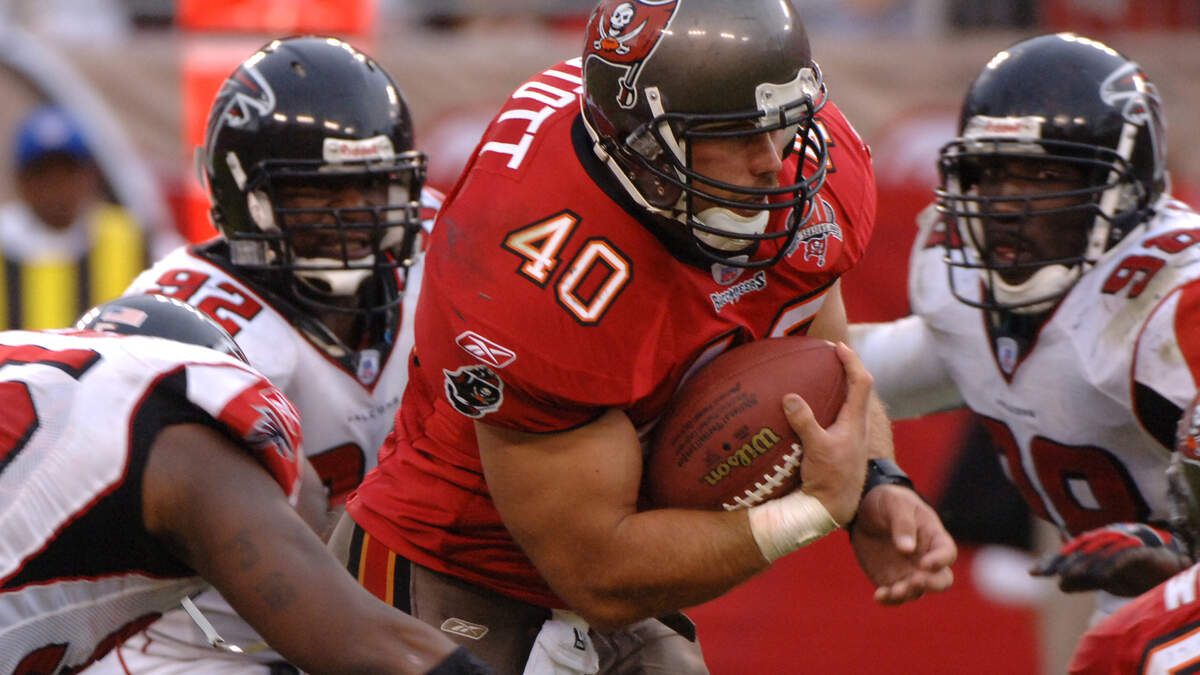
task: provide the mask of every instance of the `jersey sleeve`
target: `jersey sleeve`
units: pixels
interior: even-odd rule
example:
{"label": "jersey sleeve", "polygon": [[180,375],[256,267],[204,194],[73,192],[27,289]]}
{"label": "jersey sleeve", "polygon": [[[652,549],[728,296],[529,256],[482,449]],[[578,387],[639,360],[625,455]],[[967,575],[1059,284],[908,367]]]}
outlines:
{"label": "jersey sleeve", "polygon": [[[456,413],[499,426],[536,432],[560,431],[584,424],[603,413],[604,403],[588,397],[610,389],[600,382],[606,374],[586,368],[587,360],[578,358],[587,351],[587,346],[578,340],[573,343],[578,351],[573,358],[558,347],[572,342],[553,324],[552,317],[541,317],[539,329],[520,334],[461,308],[448,312],[427,306],[427,296],[422,297],[422,307],[418,309],[418,331],[431,338],[418,341],[419,372],[432,392],[439,394],[436,405],[448,404]],[[430,317],[439,328],[422,326],[421,319]],[[612,400],[607,403],[618,407],[625,401]],[[426,292],[432,297],[433,286],[426,286]]]}
{"label": "jersey sleeve", "polygon": [[844,215],[843,222],[850,223],[843,246],[848,268],[863,257],[873,232],[877,205],[876,181],[869,148],[835,104],[830,101],[816,118],[826,137],[829,150],[829,163],[827,167],[826,186],[819,195]]}
{"label": "jersey sleeve", "polygon": [[1195,394],[1200,376],[1200,333],[1193,328],[1200,324],[1200,280],[1194,280],[1175,289],[1154,308],[1138,337],[1136,349],[1132,383],[1134,411],[1143,427],[1167,449],[1172,448],[1179,415]]}
{"label": "jersey sleeve", "polygon": [[183,377],[165,377],[156,389],[156,395],[163,396],[165,387],[186,406],[203,414],[196,421],[206,422],[222,431],[254,457],[281,487],[293,506],[297,503],[302,469],[302,436],[299,413],[283,393],[257,372],[230,357],[214,360],[215,352],[201,347],[173,343],[169,354],[183,364],[174,372],[182,372]]}
{"label": "jersey sleeve", "polygon": [[1200,602],[1197,595],[1197,581],[1200,565],[1194,565],[1123,605],[1111,615],[1087,631],[1078,643],[1068,668],[1070,675],[1146,675],[1190,672],[1200,648]]}

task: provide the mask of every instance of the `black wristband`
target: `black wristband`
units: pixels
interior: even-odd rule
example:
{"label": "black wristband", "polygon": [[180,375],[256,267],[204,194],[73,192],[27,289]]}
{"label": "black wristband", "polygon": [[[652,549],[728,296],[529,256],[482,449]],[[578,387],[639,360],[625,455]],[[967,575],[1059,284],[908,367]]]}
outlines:
{"label": "black wristband", "polygon": [[480,661],[463,647],[459,647],[444,660],[427,672],[427,675],[494,675],[494,669]]}
{"label": "black wristband", "polygon": [[[869,459],[867,463],[867,470],[863,488],[860,498],[860,509],[861,502],[871,490],[880,485],[898,485],[916,491],[914,484],[904,471],[893,461],[888,459]],[[858,515],[857,510],[855,515],[844,528],[848,533],[852,533],[853,528],[857,521]]]}
{"label": "black wristband", "polygon": [[881,485],[899,485],[916,491],[914,484],[904,471],[893,461],[887,459],[868,459],[866,477],[861,496],[863,498],[875,487]]}

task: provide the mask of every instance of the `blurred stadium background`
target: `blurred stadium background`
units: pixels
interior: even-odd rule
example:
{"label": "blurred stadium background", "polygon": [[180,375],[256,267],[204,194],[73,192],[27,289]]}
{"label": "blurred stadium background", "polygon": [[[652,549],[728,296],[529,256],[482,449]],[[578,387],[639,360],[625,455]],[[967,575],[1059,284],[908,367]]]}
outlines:
{"label": "blurred stadium background", "polygon": [[[76,112],[98,156],[112,197],[147,227],[173,230],[194,241],[210,236],[205,199],[194,176],[193,155],[215,89],[238,62],[273,36],[312,32],[340,35],[378,58],[397,78],[415,116],[418,146],[430,154],[430,184],[447,191],[498,104],[529,75],[579,52],[589,0],[0,0],[0,131],[43,100],[56,102]],[[852,320],[883,320],[907,313],[904,279],[914,214],[930,197],[937,148],[954,133],[959,101],[968,82],[993,53],[1019,39],[1051,30],[1073,30],[1104,40],[1142,64],[1165,100],[1176,194],[1195,203],[1200,164],[1200,0],[793,0],[803,17],[831,94],[873,149],[880,191],[877,233],[865,262],[845,280]],[[877,607],[842,535],[832,536],[719,600],[693,610],[713,675],[749,673],[1060,673],[1080,625],[1081,602],[1065,602],[1049,587],[1024,578],[1028,553],[1054,545],[1051,534],[1001,520],[986,486],[965,486],[983,517],[957,532],[963,545],[953,590],[902,608]],[[895,425],[899,458],[931,501],[938,503],[971,425],[961,412]],[[0,165],[0,201],[13,196],[8,161]],[[12,156],[8,135],[0,132],[0,157]]]}

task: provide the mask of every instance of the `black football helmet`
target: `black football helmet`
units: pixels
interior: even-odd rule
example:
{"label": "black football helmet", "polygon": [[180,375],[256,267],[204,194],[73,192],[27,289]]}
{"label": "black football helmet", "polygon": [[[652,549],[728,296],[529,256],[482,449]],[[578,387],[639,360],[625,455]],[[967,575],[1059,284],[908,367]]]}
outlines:
{"label": "black football helmet", "polygon": [[[210,110],[202,155],[203,169],[210,195],[212,220],[229,244],[231,263],[244,269],[280,272],[296,298],[330,309],[345,309],[345,302],[322,302],[322,298],[355,296],[363,282],[374,274],[409,264],[420,230],[419,203],[426,170],[426,155],[413,149],[412,125],[406,100],[390,75],[371,58],[339,38],[299,36],[271,41],[242,63],[222,85]],[[387,195],[379,205],[338,206],[335,202],[319,208],[283,208],[280,191],[301,188],[342,189],[346,186]],[[352,311],[383,309],[397,304],[400,298],[394,294],[372,301],[359,298]],[[322,240],[320,252],[312,252],[300,241]]]}
{"label": "black football helmet", "polygon": [[[590,15],[583,55],[583,115],[597,154],[636,202],[654,214],[683,223],[695,237],[699,250],[715,262],[742,267],[764,267],[780,260],[814,211],[809,206],[824,182],[827,147],[813,120],[825,99],[824,85],[799,16],[788,0],[602,0]],[[776,187],[748,187],[731,184],[694,171],[691,153],[695,140],[745,137],[785,129],[784,153],[795,149],[810,156],[793,183]],[[767,260],[749,261],[746,253],[763,240],[775,241],[779,249]],[[765,233],[770,210],[792,209],[785,230]],[[693,203],[699,197],[715,205],[698,213]],[[748,218],[733,210],[756,212]]]}
{"label": "black football helmet", "polygon": [[241,349],[227,331],[213,319],[198,309],[177,299],[157,294],[146,294],[121,297],[91,308],[78,319],[74,327],[78,330],[89,330],[128,335],[148,335],[206,347],[233,356],[244,362],[250,363]]}
{"label": "black football helmet", "polygon": [[[1165,123],[1157,90],[1138,65],[1103,43],[1067,32],[1024,40],[995,55],[969,87],[961,112],[959,137],[942,148],[939,160],[942,186],[936,191],[937,205],[953,234],[947,238],[947,258],[953,292],[960,301],[985,309],[1030,314],[1049,310],[1106,251],[1150,217],[1154,201],[1167,189]],[[1082,175],[1082,183],[1072,191],[984,196],[979,189],[982,174],[1015,159],[1034,167],[1065,166]],[[1076,236],[1081,240],[1077,252],[1066,257],[1040,258],[1028,244],[1021,250],[1021,234],[1005,242],[1003,253],[989,248],[986,230],[1004,221],[1021,224],[1042,216],[1053,216],[1061,237]],[[978,288],[955,287],[955,267],[982,270],[983,298],[978,300]],[[1017,283],[1005,282],[1000,272],[1026,279]],[[1057,206],[1038,206],[1058,198]]]}

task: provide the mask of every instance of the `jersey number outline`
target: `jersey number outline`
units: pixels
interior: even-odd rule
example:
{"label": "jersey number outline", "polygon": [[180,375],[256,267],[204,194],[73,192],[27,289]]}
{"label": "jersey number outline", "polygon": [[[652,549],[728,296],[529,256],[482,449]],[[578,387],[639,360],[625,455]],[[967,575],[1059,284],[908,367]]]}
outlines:
{"label": "jersey number outline", "polygon": [[[581,324],[592,325],[598,323],[630,280],[632,273],[630,260],[604,237],[592,237],[585,242],[574,255],[555,287],[557,302]],[[560,267],[562,250],[579,222],[579,217],[569,211],[564,211],[511,232],[503,241],[503,247],[525,260],[517,271],[540,288],[546,288],[556,269]]]}
{"label": "jersey number outline", "polygon": [[[4,470],[26,445],[39,426],[36,408],[27,384],[17,379],[0,381],[0,400],[3,404],[4,413],[0,418],[0,473]],[[90,349],[51,350],[37,345],[20,345],[16,346],[0,346],[0,369],[10,365],[31,364],[45,365],[58,369],[77,380],[101,359],[100,353]]]}
{"label": "jersey number outline", "polygon": [[[1009,477],[1036,516],[1065,528],[1072,536],[1116,522],[1143,522],[1148,518],[1150,510],[1132,478],[1122,463],[1108,450],[1094,446],[1071,446],[1040,436],[1032,438],[1030,445],[1031,462],[1042,491],[1037,490],[1022,461],[1022,455],[1014,434],[1003,421],[979,415],[1007,467]],[[1085,489],[1091,504],[1083,504],[1079,498]],[[1056,521],[1051,512],[1051,507],[1061,520]]]}
{"label": "jersey number outline", "polygon": [[210,293],[198,302],[192,302],[193,295],[212,277],[207,274],[193,270],[177,268],[163,273],[154,283],[158,288],[147,290],[148,293],[165,295],[192,304],[215,320],[232,336],[236,336],[242,329],[244,324],[234,320],[229,315],[241,318],[247,322],[253,319],[262,309],[262,305],[229,281],[219,282],[215,287],[229,294],[234,299],[226,299]]}

